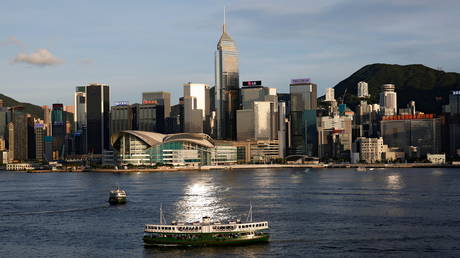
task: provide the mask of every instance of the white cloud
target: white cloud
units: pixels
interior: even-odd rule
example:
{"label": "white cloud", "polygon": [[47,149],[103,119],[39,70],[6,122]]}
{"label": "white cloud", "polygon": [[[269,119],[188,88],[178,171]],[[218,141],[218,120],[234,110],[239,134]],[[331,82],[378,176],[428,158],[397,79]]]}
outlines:
{"label": "white cloud", "polygon": [[43,66],[52,65],[56,65],[62,63],[62,61],[56,57],[50,52],[46,49],[39,49],[35,52],[30,54],[23,53],[19,53],[16,57],[12,62],[13,63],[19,63],[21,62],[36,65]]}

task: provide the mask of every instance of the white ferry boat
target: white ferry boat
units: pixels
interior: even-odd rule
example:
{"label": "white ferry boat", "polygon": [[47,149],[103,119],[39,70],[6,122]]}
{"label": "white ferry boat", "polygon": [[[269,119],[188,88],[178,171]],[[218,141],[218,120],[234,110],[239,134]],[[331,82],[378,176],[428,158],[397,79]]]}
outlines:
{"label": "white ferry boat", "polygon": [[123,204],[127,202],[127,195],[125,191],[121,189],[117,186],[117,188],[113,190],[111,190],[109,196],[109,200],[108,200],[110,204]]}
{"label": "white ferry boat", "polygon": [[164,218],[162,214],[162,210],[160,207],[160,224],[146,224],[144,228],[144,244],[147,246],[206,246],[229,245],[239,245],[257,243],[268,242],[269,238],[269,234],[264,231],[269,229],[268,222],[264,221],[252,222],[252,206],[248,218],[248,222],[243,223],[239,220],[235,220],[226,222],[212,221],[210,217],[203,217],[201,223],[200,221],[188,223],[178,222],[173,221],[171,224],[164,224]]}

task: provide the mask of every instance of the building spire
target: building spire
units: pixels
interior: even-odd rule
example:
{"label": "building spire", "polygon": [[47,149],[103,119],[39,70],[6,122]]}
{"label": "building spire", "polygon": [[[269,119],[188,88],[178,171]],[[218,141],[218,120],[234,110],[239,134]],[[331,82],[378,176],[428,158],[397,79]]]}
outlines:
{"label": "building spire", "polygon": [[223,32],[225,33],[227,32],[226,17],[226,6],[224,6],[224,15],[223,28]]}

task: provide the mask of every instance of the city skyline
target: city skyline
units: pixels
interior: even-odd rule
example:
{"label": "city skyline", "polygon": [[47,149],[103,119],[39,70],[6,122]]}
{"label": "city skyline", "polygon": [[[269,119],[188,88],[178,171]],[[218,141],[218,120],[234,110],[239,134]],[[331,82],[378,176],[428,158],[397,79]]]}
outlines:
{"label": "city skyline", "polygon": [[[381,62],[405,64],[420,63],[433,67],[442,66],[445,71],[460,71],[460,65],[455,62],[459,54],[455,24],[458,2],[446,1],[433,5],[431,1],[377,1],[370,3],[355,0],[352,4],[339,1],[318,4],[313,2],[293,1],[288,5],[271,1],[243,1],[158,4],[143,2],[134,5],[113,3],[109,6],[103,3],[81,4],[70,5],[65,3],[48,6],[44,3],[25,2],[28,4],[8,2],[1,12],[0,57],[0,67],[4,72],[2,79],[2,93],[24,102],[28,102],[40,105],[60,102],[72,105],[72,94],[68,93],[77,86],[97,82],[112,85],[112,102],[119,100],[141,102],[141,92],[169,90],[172,94],[171,103],[177,103],[184,82],[209,83],[212,87],[214,80],[213,54],[216,42],[221,32],[223,5],[227,6],[229,29],[240,50],[240,81],[262,79],[267,86],[278,88],[280,92],[288,92],[289,78],[311,77],[318,86],[318,92],[322,93],[361,67],[369,63]],[[36,94],[28,94],[29,90],[35,90]],[[100,14],[110,14],[104,19]]]}

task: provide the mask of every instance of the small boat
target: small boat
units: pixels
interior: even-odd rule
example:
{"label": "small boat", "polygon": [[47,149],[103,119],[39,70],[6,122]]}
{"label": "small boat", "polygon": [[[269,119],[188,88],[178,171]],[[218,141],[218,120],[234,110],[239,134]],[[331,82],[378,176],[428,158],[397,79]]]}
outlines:
{"label": "small boat", "polygon": [[366,172],[366,167],[358,167],[357,166],[356,171],[361,172]]}
{"label": "small boat", "polygon": [[125,191],[121,189],[117,186],[117,188],[113,190],[111,190],[109,196],[109,200],[108,200],[110,204],[122,204],[126,203],[127,199],[127,196]]}
{"label": "small boat", "polygon": [[173,221],[171,224],[166,224],[163,215],[162,208],[160,208],[160,224],[146,224],[144,228],[144,236],[143,238],[145,246],[184,246],[188,247],[205,246],[216,246],[239,245],[268,242],[269,234],[263,231],[268,229],[268,222],[264,221],[252,222],[252,205],[248,215],[247,222],[243,223],[239,220],[235,220],[226,222],[215,221],[211,221],[211,218],[207,216],[202,218],[202,221],[187,223]]}

